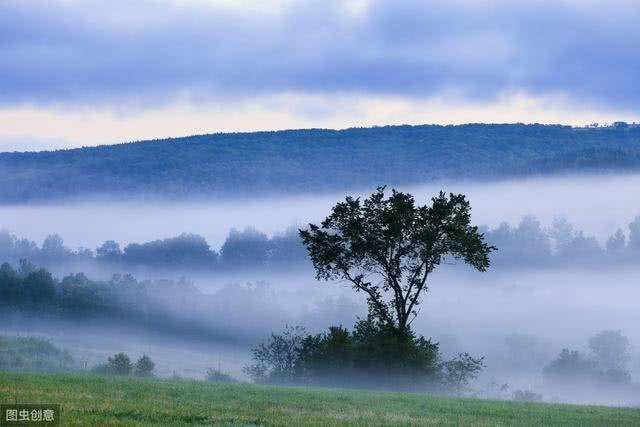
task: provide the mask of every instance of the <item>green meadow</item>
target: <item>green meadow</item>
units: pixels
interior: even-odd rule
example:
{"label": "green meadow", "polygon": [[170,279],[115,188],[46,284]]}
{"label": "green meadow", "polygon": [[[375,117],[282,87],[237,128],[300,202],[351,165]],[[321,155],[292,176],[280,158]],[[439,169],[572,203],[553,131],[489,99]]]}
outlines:
{"label": "green meadow", "polygon": [[309,389],[241,384],[227,384],[188,380],[173,380],[103,377],[68,374],[40,374],[0,373],[0,403],[59,403],[62,409],[61,425],[84,426],[89,425],[134,426],[170,425],[281,426],[289,425],[336,426],[394,426],[398,425],[513,426],[549,425],[562,426],[640,426],[640,409],[484,400],[479,399],[442,397],[403,393],[326,389]]}

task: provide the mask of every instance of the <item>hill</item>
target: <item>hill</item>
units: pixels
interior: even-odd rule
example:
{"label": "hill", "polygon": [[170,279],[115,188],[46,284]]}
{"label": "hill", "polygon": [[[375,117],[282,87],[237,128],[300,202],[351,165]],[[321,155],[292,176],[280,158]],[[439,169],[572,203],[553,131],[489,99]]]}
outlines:
{"label": "hill", "polygon": [[443,179],[491,179],[554,173],[640,170],[640,127],[624,125],[601,128],[578,128],[556,125],[490,124],[471,124],[455,126],[394,126],[337,130],[312,129],[267,132],[215,134],[45,152],[15,153],[0,153],[0,204],[92,195],[151,195],[163,197],[257,195],[339,190],[363,186],[426,182]]}
{"label": "hill", "polygon": [[309,389],[248,385],[233,385],[185,380],[154,380],[73,375],[17,374],[0,373],[0,402],[56,403],[61,405],[63,425],[217,425],[289,425],[348,426],[396,425],[515,426],[519,425],[578,426],[614,425],[621,426],[636,426],[640,424],[640,409],[515,402],[441,397],[412,394],[322,389]]}

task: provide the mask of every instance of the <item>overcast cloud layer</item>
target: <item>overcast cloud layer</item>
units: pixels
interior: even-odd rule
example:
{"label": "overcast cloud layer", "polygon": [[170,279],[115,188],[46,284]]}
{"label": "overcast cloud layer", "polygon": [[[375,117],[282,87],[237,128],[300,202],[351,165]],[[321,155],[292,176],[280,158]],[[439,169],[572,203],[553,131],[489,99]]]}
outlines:
{"label": "overcast cloud layer", "polygon": [[560,123],[580,126],[594,122],[637,121],[640,116],[640,6],[636,0],[615,0],[604,3],[587,0],[472,1],[290,0],[131,0],[0,0],[0,151],[51,149],[208,133],[319,127],[332,128],[400,124],[491,122]]}
{"label": "overcast cloud layer", "polygon": [[390,95],[421,99],[441,95],[470,100],[493,100],[503,93],[521,91],[537,96],[560,95],[575,103],[634,109],[640,107],[640,25],[640,5],[634,1],[532,1],[528,2],[478,1],[375,1],[353,4],[338,1],[278,2],[279,7],[237,7],[224,2],[94,1],[55,1],[5,0],[0,3],[0,103],[4,106],[23,104],[119,104],[125,102],[142,107],[174,102],[183,95],[194,101],[215,101],[281,93]]}

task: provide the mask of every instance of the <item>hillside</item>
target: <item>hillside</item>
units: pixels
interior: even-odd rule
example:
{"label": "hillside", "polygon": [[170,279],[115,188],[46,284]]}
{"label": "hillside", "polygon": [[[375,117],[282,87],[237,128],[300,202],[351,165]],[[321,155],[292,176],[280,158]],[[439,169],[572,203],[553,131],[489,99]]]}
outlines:
{"label": "hillside", "polygon": [[575,128],[557,125],[504,125],[471,124],[456,126],[394,126],[370,128],[356,128],[338,131],[317,129],[268,132],[216,134],[36,153],[0,153],[0,203],[8,203],[96,195],[148,194],[166,197],[203,196],[257,195],[339,190],[363,186],[425,182],[449,178],[490,179],[551,173],[640,170],[640,127]]}
{"label": "hillside", "polygon": [[527,426],[534,425],[557,426],[592,426],[601,425],[636,426],[640,424],[640,409],[514,402],[440,397],[412,394],[322,389],[308,389],[247,385],[233,385],[185,380],[152,380],[72,375],[14,374],[0,373],[0,402],[60,403],[62,425],[117,425],[121,426],[174,425],[224,425],[228,426],[273,425],[362,426],[383,425]]}

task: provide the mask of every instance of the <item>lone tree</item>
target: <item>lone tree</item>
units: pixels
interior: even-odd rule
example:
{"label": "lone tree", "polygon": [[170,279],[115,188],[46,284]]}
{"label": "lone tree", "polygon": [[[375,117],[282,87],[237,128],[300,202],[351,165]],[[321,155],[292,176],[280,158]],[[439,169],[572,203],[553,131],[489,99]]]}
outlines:
{"label": "lone tree", "polygon": [[385,199],[385,187],[380,187],[371,196],[363,201],[349,197],[333,206],[331,214],[319,225],[309,224],[309,228],[300,230],[300,235],[313,263],[318,281],[340,279],[348,281],[356,291],[361,291],[367,294],[370,315],[392,330],[399,337],[407,337],[410,332],[410,324],[417,316],[423,294],[427,292],[429,275],[447,258],[462,260],[480,271],[485,271],[490,265],[489,254],[496,248],[485,243],[483,234],[470,224],[470,204],[462,194],[446,194],[442,192],[432,199],[431,206],[417,206],[412,195],[393,190],[391,196]]}

